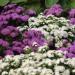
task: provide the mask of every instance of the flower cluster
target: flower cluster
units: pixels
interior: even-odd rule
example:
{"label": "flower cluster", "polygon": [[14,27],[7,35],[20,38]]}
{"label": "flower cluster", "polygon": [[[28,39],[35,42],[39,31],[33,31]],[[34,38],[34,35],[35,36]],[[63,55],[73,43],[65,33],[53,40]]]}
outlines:
{"label": "flower cluster", "polygon": [[[52,15],[45,16],[42,14],[41,14],[36,17],[31,17],[29,20],[29,24],[30,28],[37,30],[38,30],[42,31],[45,37],[48,41],[48,42],[50,49],[59,49],[63,47],[70,47],[70,46],[75,39],[75,25],[72,25],[68,22],[70,21],[62,17],[58,18]],[[73,48],[72,50],[74,50]]]}
{"label": "flower cluster", "polygon": [[[35,11],[30,9],[28,10],[27,10],[22,7],[15,4],[9,4],[7,5],[3,8],[1,13],[0,16],[0,26],[4,24],[11,24],[11,25],[15,24],[15,26],[21,24],[19,23],[24,23],[28,21],[29,17],[37,15],[36,14],[36,12]],[[16,21],[16,22],[15,23],[15,21]],[[17,24],[18,23],[20,24]]]}
{"label": "flower cluster", "polygon": [[62,7],[60,6],[62,5],[56,4],[54,5],[50,8],[45,10],[44,12],[44,16],[45,14],[46,16],[52,14],[53,15],[60,16],[63,11]]}
{"label": "flower cluster", "polygon": [[16,27],[19,26],[23,26],[25,24],[27,28],[28,26],[28,22],[27,24],[29,17],[37,15],[35,14],[37,13],[33,10],[29,9],[25,9],[22,7],[15,4],[9,4],[5,6],[1,9],[0,16],[0,54],[1,56],[10,55],[23,53],[24,44],[23,43],[23,39],[26,39],[23,37],[23,33]]}
{"label": "flower cluster", "polygon": [[[64,18],[66,16],[64,16],[65,12],[61,5],[57,4],[54,5],[44,11],[44,15],[46,16],[51,14],[57,16],[62,16],[63,14]],[[69,19],[71,24],[73,24],[74,26],[75,22],[75,8],[72,9],[68,10],[70,11],[66,11],[67,14],[66,15]]]}
{"label": "flower cluster", "polygon": [[41,46],[47,45],[47,42],[44,36],[45,35],[41,33],[43,32],[29,29],[26,31],[25,30],[22,34],[17,28],[16,30],[16,27],[11,26],[7,26],[7,27],[2,30],[1,29],[1,34],[0,35],[3,35],[1,37],[2,39],[0,41],[0,51],[1,49],[0,54],[1,56],[10,55],[14,55],[22,53],[26,52],[25,53],[27,52],[36,51],[37,51],[37,49]]}
{"label": "flower cluster", "polygon": [[44,34],[41,33],[41,31],[38,31],[29,29],[29,30],[24,32],[23,35],[25,39],[23,39],[23,42],[26,47],[23,49],[27,48],[28,45],[33,51],[37,51],[38,47],[42,46],[47,45],[47,42],[45,38],[44,39]]}
{"label": "flower cluster", "polygon": [[75,8],[74,8],[70,10],[69,13],[70,22],[71,24],[75,24]]}
{"label": "flower cluster", "polygon": [[74,75],[75,73],[75,58],[69,59],[71,58],[66,58],[65,59],[64,54],[66,54],[61,51],[50,50],[44,53],[38,53],[32,52],[28,54],[23,54],[12,56],[14,55],[9,56],[9,55],[4,58],[1,60],[0,61],[1,66],[0,67],[0,75]]}
{"label": "flower cluster", "polygon": [[60,50],[65,51],[69,52],[66,54],[67,59],[68,58],[72,58],[75,57],[75,42],[74,42],[68,47],[64,47],[60,48]]}

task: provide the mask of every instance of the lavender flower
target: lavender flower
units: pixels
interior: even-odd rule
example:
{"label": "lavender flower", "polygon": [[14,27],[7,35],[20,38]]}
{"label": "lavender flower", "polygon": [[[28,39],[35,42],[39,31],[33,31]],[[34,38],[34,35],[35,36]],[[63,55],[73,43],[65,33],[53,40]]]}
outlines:
{"label": "lavender flower", "polygon": [[6,55],[13,55],[14,54],[12,50],[5,50],[4,53]]}
{"label": "lavender flower", "polygon": [[75,16],[75,9],[74,8],[69,11],[69,16],[70,18],[74,18]]}
{"label": "lavender flower", "polygon": [[69,58],[75,57],[75,46],[74,42],[68,47],[64,47],[60,48],[60,50],[65,51],[67,51],[67,54],[65,55],[68,59]]}
{"label": "lavender flower", "polygon": [[63,11],[62,7],[58,4],[53,5],[51,8],[45,10],[44,13],[46,16],[52,14],[57,16],[61,15],[61,14]]}
{"label": "lavender flower", "polygon": [[26,14],[30,16],[35,16],[36,14],[37,13],[33,10],[30,9],[26,11]]}
{"label": "lavender flower", "polygon": [[33,48],[33,47],[38,46],[36,47],[42,46],[46,44],[47,44],[47,42],[43,36],[43,35],[40,31],[32,30],[27,30],[29,31],[25,31],[23,35],[25,38],[23,41],[23,42],[25,45],[26,46],[27,45]]}
{"label": "lavender flower", "polygon": [[6,48],[7,47],[9,47],[9,43],[6,41],[2,39],[0,39],[0,45]]}
{"label": "lavender flower", "polygon": [[2,30],[1,29],[1,34],[4,35],[9,35],[11,32],[9,29],[5,28]]}
{"label": "lavender flower", "polygon": [[73,26],[75,23],[75,18],[71,18],[70,21],[70,22]]}
{"label": "lavender flower", "polygon": [[29,16],[27,15],[23,15],[25,16],[20,16],[20,18],[22,21],[27,22],[29,18]]}

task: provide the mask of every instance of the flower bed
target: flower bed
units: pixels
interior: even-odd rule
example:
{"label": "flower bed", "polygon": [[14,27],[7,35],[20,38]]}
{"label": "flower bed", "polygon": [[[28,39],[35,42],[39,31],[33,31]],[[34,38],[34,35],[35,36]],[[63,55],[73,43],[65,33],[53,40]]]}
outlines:
{"label": "flower bed", "polygon": [[37,15],[35,11],[31,9],[26,9],[16,4],[7,4],[1,9],[0,14],[0,66],[0,75],[75,75],[75,22],[74,20],[75,16],[75,12],[74,14],[75,9],[71,9],[68,14],[68,18],[62,17],[62,15],[64,11],[62,7],[58,4],[53,5],[52,7],[47,9],[43,12]]}
{"label": "flower bed", "polygon": [[63,53],[62,51],[50,50],[49,50],[45,52],[41,51],[44,49],[45,51],[45,46],[43,49],[43,47],[39,49],[41,49],[40,51],[42,52],[32,52],[28,54],[26,53],[27,54],[22,54],[14,56],[13,55],[9,56],[9,55],[4,58],[1,60],[0,61],[1,66],[0,67],[0,75],[74,75],[75,73],[75,58],[66,58],[65,59],[64,54],[66,54],[66,52]]}

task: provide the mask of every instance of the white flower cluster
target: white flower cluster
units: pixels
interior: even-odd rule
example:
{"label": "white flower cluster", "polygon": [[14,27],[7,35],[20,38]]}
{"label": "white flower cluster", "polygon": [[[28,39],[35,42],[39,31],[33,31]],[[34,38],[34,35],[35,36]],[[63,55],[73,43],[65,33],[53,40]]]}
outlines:
{"label": "white flower cluster", "polygon": [[50,50],[44,53],[36,52],[38,53],[32,52],[28,54],[22,54],[14,56],[13,55],[11,56],[7,55],[9,56],[5,56],[5,59],[4,57],[1,61],[0,59],[0,75],[75,75],[75,58],[69,59],[71,58],[65,58],[64,56],[65,52],[64,54],[63,52],[59,50],[58,51],[52,50]]}
{"label": "white flower cluster", "polygon": [[68,38],[68,39],[70,42],[73,41],[72,38],[75,38],[75,25],[72,25],[68,22],[70,21],[62,17],[58,18],[60,17],[56,17],[52,15],[45,16],[42,14],[41,14],[36,17],[31,17],[29,20],[29,27],[32,29],[38,30],[42,31],[47,39],[48,39],[49,35],[51,37],[52,36],[55,40],[56,44],[55,42],[55,45],[57,48],[62,47],[63,44],[62,40],[63,42],[63,38],[66,39],[64,38]]}

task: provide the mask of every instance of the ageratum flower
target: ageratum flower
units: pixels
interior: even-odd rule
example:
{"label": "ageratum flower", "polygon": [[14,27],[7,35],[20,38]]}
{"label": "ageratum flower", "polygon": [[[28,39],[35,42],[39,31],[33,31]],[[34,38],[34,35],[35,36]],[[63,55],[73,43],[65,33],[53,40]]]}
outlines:
{"label": "ageratum flower", "polygon": [[27,30],[29,31],[25,31],[23,34],[23,35],[25,39],[23,41],[24,44],[31,47],[31,48],[35,48],[34,49],[40,46],[42,46],[46,44],[47,44],[47,42],[44,37],[44,35],[40,32],[42,31],[31,30]]}
{"label": "ageratum flower", "polygon": [[6,55],[14,55],[14,52],[11,50],[5,50],[4,53]]}
{"label": "ageratum flower", "polygon": [[9,29],[5,28],[1,30],[1,34],[4,35],[9,35],[11,32]]}
{"label": "ageratum flower", "polygon": [[6,48],[9,46],[9,43],[6,41],[2,39],[0,39],[0,46],[2,46]]}
{"label": "ageratum flower", "polygon": [[74,18],[75,16],[75,9],[74,8],[69,11],[69,16],[70,18]]}
{"label": "ageratum flower", "polygon": [[29,16],[27,15],[23,15],[25,16],[20,16],[21,21],[27,22],[29,18]]}
{"label": "ageratum flower", "polygon": [[62,7],[58,4],[53,5],[51,8],[45,10],[44,13],[46,16],[52,14],[53,15],[60,16],[63,11]]}
{"label": "ageratum flower", "polygon": [[37,13],[33,10],[30,9],[26,11],[26,14],[30,16],[35,16],[36,14]]}
{"label": "ageratum flower", "polygon": [[73,25],[75,25],[75,18],[70,18],[70,23]]}

